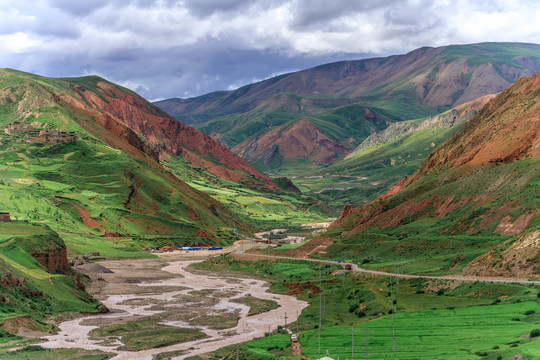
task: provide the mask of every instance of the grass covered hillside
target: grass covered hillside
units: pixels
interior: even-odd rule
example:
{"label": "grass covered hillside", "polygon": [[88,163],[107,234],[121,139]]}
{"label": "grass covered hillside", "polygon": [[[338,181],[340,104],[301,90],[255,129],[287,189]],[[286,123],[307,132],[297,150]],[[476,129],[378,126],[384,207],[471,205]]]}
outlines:
{"label": "grass covered hillside", "polygon": [[[480,274],[504,274],[534,276],[538,273],[538,234],[540,223],[539,202],[540,156],[540,73],[521,79],[494,99],[473,119],[430,154],[416,173],[402,181],[374,202],[357,208],[347,207],[328,233],[334,244],[327,251],[333,255],[345,248],[352,250],[355,256],[373,264],[403,264],[409,272],[439,272],[458,271],[470,263],[464,272]],[[483,258],[470,262],[483,254]]]}
{"label": "grass covered hillside", "polygon": [[86,280],[70,268],[67,261],[65,244],[59,236],[46,225],[26,222],[0,222],[0,343],[17,340],[17,336],[2,331],[14,331],[20,326],[39,331],[51,330],[44,321],[50,317],[66,312],[96,312],[99,304],[85,292],[84,287]]}
{"label": "grass covered hillside", "polygon": [[385,129],[369,136],[350,154],[342,160],[302,176],[297,176],[293,179],[296,185],[303,191],[316,197],[333,208],[341,209],[348,204],[363,204],[373,200],[398,182],[405,176],[409,176],[420,167],[424,159],[439,145],[448,139],[453,133],[457,131],[487,103],[495,96],[489,95],[468,103],[441,114],[427,118],[393,123]]}
{"label": "grass covered hillside", "polygon": [[[53,143],[28,142],[26,138],[28,132],[2,133],[0,149],[0,205],[3,211],[9,211],[13,219],[42,221],[60,233],[99,235],[110,233],[127,235],[172,234],[185,238],[195,236],[203,227],[208,234],[217,234],[241,226],[235,216],[219,203],[202,193],[195,190],[163,168],[156,154],[139,135],[105,111],[95,108],[95,102],[89,103],[88,89],[83,91],[78,83],[98,85],[95,78],[74,80],[49,79],[5,69],[0,74],[0,86],[2,90],[2,126],[21,120],[38,130],[58,129],[75,132],[78,138],[74,141]],[[95,90],[94,96],[105,96],[102,92]],[[127,96],[129,91],[118,87],[117,91],[125,91]]]}
{"label": "grass covered hillside", "polygon": [[[245,224],[252,224],[245,204],[237,206],[237,211],[189,185],[181,179],[199,181],[199,188],[213,195],[213,189],[225,186],[241,188],[270,203],[280,192],[270,179],[232,153],[203,134],[177,122],[132,92],[96,77],[73,79],[51,79],[12,70],[1,70],[0,75],[0,126],[8,126],[18,121],[35,129],[1,132],[0,141],[0,209],[11,213],[12,219],[40,221],[47,224],[66,239],[70,253],[101,251],[113,255],[136,255],[138,246],[136,242],[121,237],[114,244],[102,238],[104,234],[141,239],[140,245],[168,242],[181,243],[214,243],[233,238],[233,231],[248,231]],[[45,143],[26,138],[36,131],[50,131],[54,129],[75,133],[76,140]],[[287,198],[278,200],[290,218],[303,213],[314,200]],[[259,217],[262,223],[264,216],[272,208],[263,208]]]}
{"label": "grass covered hillside", "polygon": [[[501,92],[519,77],[533,75],[540,67],[540,45],[517,43],[482,43],[467,45],[454,45],[436,48],[424,47],[403,55],[327,64],[294,73],[286,74],[230,91],[217,92],[190,99],[167,99],[155,104],[182,122],[193,125],[201,131],[224,143],[265,171],[287,171],[308,169],[340,160],[357,146],[368,136],[383,129],[391,123],[433,116],[486,95]],[[314,151],[298,151],[296,156],[288,156],[286,151],[302,142],[299,135],[278,138],[279,145],[270,144],[268,137],[276,138],[276,133],[293,127],[299,119],[305,119],[311,124],[313,134],[321,133],[329,141]],[[317,138],[311,137],[312,142],[317,143]]]}

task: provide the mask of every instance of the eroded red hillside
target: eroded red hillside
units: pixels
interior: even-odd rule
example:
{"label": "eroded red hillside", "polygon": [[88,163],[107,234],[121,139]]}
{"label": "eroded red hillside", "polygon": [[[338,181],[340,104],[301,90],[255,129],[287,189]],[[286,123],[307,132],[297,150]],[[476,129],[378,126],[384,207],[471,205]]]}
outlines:
{"label": "eroded red hillside", "polygon": [[89,107],[93,111],[108,115],[113,120],[126,126],[137,134],[141,135],[156,153],[161,156],[165,154],[179,155],[187,161],[198,167],[204,168],[215,175],[227,180],[260,186],[272,189],[276,187],[269,178],[210,137],[190,127],[175,120],[139,96],[106,81],[98,81],[96,93],[81,86],[73,86],[74,93],[79,98],[75,99],[64,96],[63,98],[79,108]]}
{"label": "eroded red hillside", "polygon": [[[533,76],[519,80],[483,108],[480,113],[432,153],[423,163],[420,169],[409,178],[405,178],[374,202],[355,209],[347,207],[331,228],[345,230],[344,234],[353,234],[373,228],[387,229],[421,218],[441,219],[451,215],[457,219],[441,230],[443,234],[468,234],[490,229],[501,235],[514,235],[520,233],[539,220],[540,214],[533,204],[534,183],[540,174],[537,160],[540,155],[540,72]],[[512,165],[519,161],[521,165]]]}
{"label": "eroded red hillside", "polygon": [[318,164],[328,164],[342,158],[351,151],[350,149],[330,139],[310,121],[306,119],[300,119],[302,120],[290,122],[268,132],[261,136],[248,139],[234,148],[233,151],[248,161],[254,161],[262,159],[267,163],[277,160],[289,159],[293,158],[308,159]]}

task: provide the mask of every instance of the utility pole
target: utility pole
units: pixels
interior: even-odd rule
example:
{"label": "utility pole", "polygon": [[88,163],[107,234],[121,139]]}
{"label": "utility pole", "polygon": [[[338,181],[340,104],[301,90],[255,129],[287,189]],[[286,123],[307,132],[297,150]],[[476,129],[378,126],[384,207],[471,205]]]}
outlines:
{"label": "utility pole", "polygon": [[391,293],[389,294],[391,294],[392,312],[392,327],[393,341],[394,359],[395,360],[397,359],[396,354],[396,349],[395,334],[394,315],[394,311],[393,292],[392,277],[390,277]]}
{"label": "utility pole", "polygon": [[320,340],[322,321],[322,291],[321,286],[322,288],[321,271],[321,263],[319,263],[319,277],[320,297],[319,295],[320,303],[319,319],[318,338],[318,351],[319,357],[318,355],[319,360],[321,358],[320,353]]}
{"label": "utility pole", "polygon": [[352,325],[351,329],[352,327],[352,360],[354,360],[354,325]]}
{"label": "utility pole", "polygon": [[271,348],[271,339],[270,324],[268,327],[269,344],[269,348]]}
{"label": "utility pole", "polygon": [[366,324],[365,331],[365,359],[368,360],[368,328]]}
{"label": "utility pole", "polygon": [[284,328],[287,324],[287,314],[285,311],[284,318]]}

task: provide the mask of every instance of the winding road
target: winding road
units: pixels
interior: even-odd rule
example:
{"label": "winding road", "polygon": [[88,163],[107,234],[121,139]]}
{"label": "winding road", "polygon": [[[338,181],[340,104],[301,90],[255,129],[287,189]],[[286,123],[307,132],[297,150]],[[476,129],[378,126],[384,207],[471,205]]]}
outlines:
{"label": "winding road", "polygon": [[[461,276],[453,276],[449,275],[443,276],[416,275],[399,273],[395,273],[371,270],[359,267],[355,264],[349,264],[353,266],[351,271],[383,276],[403,278],[416,278],[442,280],[455,280],[473,282],[505,283],[515,283],[533,285],[540,285],[540,281],[510,278],[497,278],[483,277]],[[233,252],[235,253],[266,258],[288,260],[303,261],[316,262],[326,264],[330,264],[344,266],[348,263],[329,260],[324,260],[304,258],[289,257],[270,255],[247,253],[238,250]]]}

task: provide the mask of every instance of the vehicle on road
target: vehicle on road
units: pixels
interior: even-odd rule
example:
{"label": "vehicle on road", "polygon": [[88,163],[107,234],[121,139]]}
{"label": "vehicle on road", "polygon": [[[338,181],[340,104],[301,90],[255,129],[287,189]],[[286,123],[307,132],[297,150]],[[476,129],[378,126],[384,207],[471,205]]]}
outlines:
{"label": "vehicle on road", "polygon": [[291,337],[291,341],[294,343],[298,342],[297,337],[295,334],[292,334]]}

